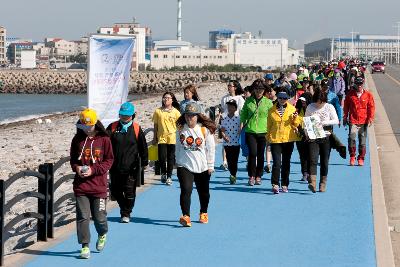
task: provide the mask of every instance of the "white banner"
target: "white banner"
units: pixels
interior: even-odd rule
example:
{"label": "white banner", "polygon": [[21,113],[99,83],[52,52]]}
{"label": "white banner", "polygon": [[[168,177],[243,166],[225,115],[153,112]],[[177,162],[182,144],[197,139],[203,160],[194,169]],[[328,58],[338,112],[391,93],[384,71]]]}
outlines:
{"label": "white banner", "polygon": [[118,120],[118,115],[119,109],[122,103],[126,102],[129,90],[128,87],[133,50],[135,46],[135,37],[131,36],[99,35],[91,35],[89,43],[89,49],[88,84],[88,107],[94,109],[97,113],[99,118],[106,128],[112,122]]}

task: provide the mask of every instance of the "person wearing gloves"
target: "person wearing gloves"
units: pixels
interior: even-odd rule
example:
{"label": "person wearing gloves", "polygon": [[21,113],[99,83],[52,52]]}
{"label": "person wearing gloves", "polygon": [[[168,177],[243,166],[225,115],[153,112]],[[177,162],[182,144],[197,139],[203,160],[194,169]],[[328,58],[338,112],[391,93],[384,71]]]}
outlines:
{"label": "person wearing gloves", "polygon": [[208,223],[208,208],[210,196],[209,186],[211,174],[214,172],[215,148],[214,134],[216,127],[213,121],[201,113],[201,107],[196,103],[188,103],[182,115],[177,121],[176,160],[177,170],[177,174],[181,189],[180,198],[180,203],[182,214],[179,221],[182,226],[191,227],[190,213],[191,197],[194,181],[199,196],[200,204],[200,223]]}
{"label": "person wearing gloves", "polygon": [[126,102],[121,105],[119,112],[119,120],[112,123],[107,127],[107,131],[110,135],[113,149],[114,158],[114,162],[110,171],[110,178],[111,182],[110,186],[111,196],[117,201],[120,208],[121,223],[130,223],[131,213],[135,203],[137,182],[140,182],[141,178],[142,169],[148,165],[148,149],[144,133],[139,125],[134,121],[135,115],[135,107],[131,102]]}
{"label": "person wearing gloves", "polygon": [[76,219],[78,242],[82,247],[80,253],[80,257],[86,259],[90,258],[90,251],[89,247],[90,239],[90,233],[89,224],[92,217],[98,236],[96,247],[97,251],[102,251],[106,242],[106,236],[108,229],[106,208],[107,190],[107,173],[110,169],[113,163],[114,157],[110,138],[103,125],[97,118],[96,112],[92,109],[85,109],[80,113],[79,120],[76,125],[77,131],[71,142],[70,153],[70,163],[72,170],[75,174],[73,185],[73,189],[76,200]]}
{"label": "person wearing gloves", "polygon": [[339,120],[335,108],[330,104],[328,102],[327,92],[319,88],[316,88],[313,97],[313,103],[307,106],[305,117],[313,116],[317,118],[325,131],[326,137],[322,138],[318,138],[309,142],[309,157],[310,161],[309,166],[310,170],[309,183],[308,188],[314,193],[316,193],[316,182],[318,159],[320,157],[320,175],[319,192],[326,192],[326,187],[330,154],[331,149],[329,136],[330,136],[333,130],[333,125],[339,125]]}

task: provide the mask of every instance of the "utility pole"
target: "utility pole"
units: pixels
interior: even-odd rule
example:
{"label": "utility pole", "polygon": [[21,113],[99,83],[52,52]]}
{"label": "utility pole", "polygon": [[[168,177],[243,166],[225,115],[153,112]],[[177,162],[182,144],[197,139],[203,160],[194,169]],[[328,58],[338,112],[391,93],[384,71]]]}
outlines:
{"label": "utility pole", "polygon": [[396,58],[396,63],[399,64],[400,64],[400,22],[396,22],[396,25],[392,27],[398,28],[397,29],[397,41]]}
{"label": "utility pole", "polygon": [[339,34],[338,41],[338,45],[339,57],[338,58],[340,59],[342,55],[341,52],[341,37]]}

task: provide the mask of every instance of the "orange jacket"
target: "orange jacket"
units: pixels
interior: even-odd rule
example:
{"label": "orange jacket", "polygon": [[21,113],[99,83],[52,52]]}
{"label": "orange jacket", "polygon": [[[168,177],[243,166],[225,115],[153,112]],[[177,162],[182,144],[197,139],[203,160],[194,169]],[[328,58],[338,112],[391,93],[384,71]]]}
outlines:
{"label": "orange jacket", "polygon": [[356,90],[349,91],[345,98],[344,105],[344,115],[343,119],[348,121],[351,124],[368,124],[374,120],[375,108],[374,98],[372,94],[368,91],[364,89],[364,91],[360,98],[358,98]]}

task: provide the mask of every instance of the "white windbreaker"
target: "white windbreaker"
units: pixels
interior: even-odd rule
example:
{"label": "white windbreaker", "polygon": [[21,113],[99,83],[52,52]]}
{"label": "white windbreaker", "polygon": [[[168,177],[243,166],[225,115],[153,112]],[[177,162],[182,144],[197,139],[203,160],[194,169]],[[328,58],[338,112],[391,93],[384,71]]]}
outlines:
{"label": "white windbreaker", "polygon": [[215,154],[215,146],[214,135],[210,133],[207,128],[203,127],[203,132],[201,124],[197,124],[194,128],[189,128],[186,123],[182,130],[177,130],[176,151],[176,161],[177,167],[183,167],[187,169],[193,173],[201,173],[206,171],[209,169],[214,170]]}

